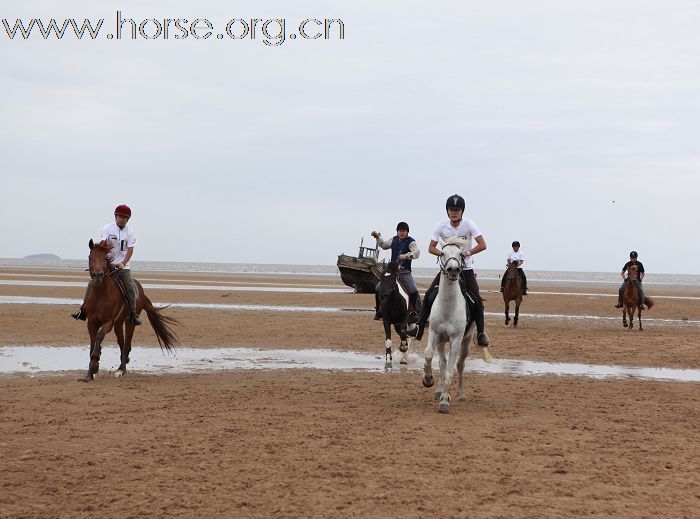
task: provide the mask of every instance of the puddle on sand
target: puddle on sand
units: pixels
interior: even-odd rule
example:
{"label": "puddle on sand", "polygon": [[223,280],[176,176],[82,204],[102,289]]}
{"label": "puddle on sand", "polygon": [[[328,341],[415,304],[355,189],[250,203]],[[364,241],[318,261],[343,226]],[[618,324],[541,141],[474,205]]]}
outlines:
{"label": "puddle on sand", "polygon": [[[174,355],[164,354],[157,348],[137,348],[132,351],[129,369],[139,373],[161,375],[168,374],[225,371],[248,369],[278,369],[305,368],[348,371],[353,370],[384,371],[384,355],[353,352],[341,352],[323,349],[294,350],[238,348],[179,348]],[[517,376],[539,376],[544,375],[579,376],[599,379],[614,378],[631,378],[687,382],[700,382],[700,370],[688,369],[652,368],[541,362],[521,360],[497,359],[490,363],[474,358],[467,360],[465,371],[489,374],[507,374]],[[0,348],[0,374],[32,374],[87,370],[88,350],[86,346],[55,347],[45,346],[9,346]],[[114,371],[119,365],[119,347],[108,345],[103,348],[101,363],[101,372]],[[394,371],[408,370],[417,371],[422,369],[423,361],[422,356],[410,352],[407,366],[399,366],[400,353],[395,352],[393,361]],[[437,369],[437,356],[433,361],[433,369]]]}

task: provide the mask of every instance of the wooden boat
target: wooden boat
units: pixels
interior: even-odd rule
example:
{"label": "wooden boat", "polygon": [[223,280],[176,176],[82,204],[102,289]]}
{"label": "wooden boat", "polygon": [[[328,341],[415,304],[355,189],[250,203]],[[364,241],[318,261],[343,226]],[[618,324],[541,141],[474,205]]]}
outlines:
{"label": "wooden boat", "polygon": [[348,286],[354,288],[357,293],[374,293],[376,285],[380,279],[385,267],[385,261],[378,262],[379,248],[371,248],[363,246],[363,241],[362,239],[357,256],[351,256],[343,254],[338,256],[337,267],[340,273],[342,281]]}

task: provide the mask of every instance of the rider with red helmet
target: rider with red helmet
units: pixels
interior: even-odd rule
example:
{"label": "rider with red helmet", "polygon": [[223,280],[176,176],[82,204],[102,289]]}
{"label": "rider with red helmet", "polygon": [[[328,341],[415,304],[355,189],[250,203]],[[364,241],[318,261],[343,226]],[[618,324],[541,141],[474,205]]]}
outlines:
{"label": "rider with red helmet", "polygon": [[[108,255],[110,263],[116,270],[115,274],[121,279],[128,292],[132,323],[136,325],[142,324],[135,310],[136,306],[137,290],[130,272],[130,260],[133,254],[134,247],[137,241],[133,230],[126,225],[131,217],[131,209],[125,203],[116,207],[114,211],[115,221],[104,225],[100,239],[109,243],[113,246]],[[86,320],[86,314],[82,305],[79,310],[71,314],[75,319]],[[85,297],[89,294],[90,286],[89,283]]]}
{"label": "rider with red helmet", "polygon": [[[449,197],[446,202],[446,208],[448,219],[438,223],[434,231],[428,248],[428,252],[439,257],[443,253],[437,246],[440,239],[446,240],[456,236],[468,239],[471,245],[472,238],[477,244],[472,247],[468,246],[463,249],[464,265],[460,275],[460,283],[464,286],[475,296],[477,304],[477,310],[474,316],[477,328],[477,346],[486,348],[490,343],[489,339],[484,330],[484,309],[473,267],[472,257],[487,248],[485,240],[480,230],[472,220],[463,218],[466,204],[464,198],[456,194]],[[438,273],[425,295],[416,328],[408,332],[419,340],[421,339],[430,314],[431,307],[437,293],[435,288],[439,283],[442,274]]]}

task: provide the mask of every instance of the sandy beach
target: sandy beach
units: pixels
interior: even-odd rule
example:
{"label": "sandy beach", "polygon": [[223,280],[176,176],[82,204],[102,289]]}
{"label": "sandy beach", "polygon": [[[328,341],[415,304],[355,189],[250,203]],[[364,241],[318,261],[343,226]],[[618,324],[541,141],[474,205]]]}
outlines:
{"label": "sandy beach", "polygon": [[[466,402],[455,402],[450,415],[438,415],[431,391],[422,387],[418,371],[373,372],[297,369],[158,376],[140,373],[138,365],[121,380],[104,370],[90,385],[75,381],[88,367],[88,338],[85,324],[70,318],[71,304],[0,304],[0,346],[85,346],[85,365],[81,371],[35,375],[0,374],[0,517],[88,517],[96,513],[125,517],[192,517],[196,516],[281,517],[556,517],[568,516],[692,517],[700,505],[699,383],[553,376],[534,377],[469,373],[466,377]],[[183,323],[178,332],[183,348],[326,349],[382,355],[385,343],[381,323],[372,320],[373,295],[351,293],[335,276],[191,273],[135,273],[153,302],[224,305],[220,308],[169,307],[165,312]],[[537,361],[684,369],[700,368],[700,287],[646,286],[657,306],[643,313],[644,331],[626,331],[614,306],[617,288],[602,284],[568,285],[532,282],[522,306],[519,328],[503,326],[503,303],[495,281],[480,281],[493,357]],[[0,297],[81,299],[87,279],[85,271],[0,268]],[[158,346],[155,335],[146,322],[136,333],[133,349]],[[334,308],[333,312],[283,311],[281,307]],[[105,339],[105,348],[117,348],[112,333]],[[412,344],[414,353],[422,353],[421,343]],[[236,305],[275,307],[238,309]]]}

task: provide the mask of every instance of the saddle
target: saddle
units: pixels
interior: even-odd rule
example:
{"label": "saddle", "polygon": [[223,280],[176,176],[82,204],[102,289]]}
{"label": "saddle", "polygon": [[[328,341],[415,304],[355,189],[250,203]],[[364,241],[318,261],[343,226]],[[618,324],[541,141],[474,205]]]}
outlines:
{"label": "saddle", "polygon": [[[476,296],[464,286],[460,279],[460,288],[467,304],[466,306],[468,319],[466,328],[468,329],[471,324],[475,321],[475,316],[478,310],[478,305]],[[430,301],[425,301],[432,306],[439,290],[439,284],[426,294],[426,300],[430,298]]]}
{"label": "saddle", "polygon": [[[123,299],[125,303],[132,313],[135,313],[135,309],[131,307],[131,305],[128,290],[122,279],[118,276],[113,276],[117,286],[119,289]],[[136,285],[134,280],[134,288],[137,289]]]}
{"label": "saddle", "polygon": [[467,303],[468,315],[467,330],[475,319],[474,317],[476,314],[478,307],[477,299],[475,295],[470,291],[460,282],[460,287]]}

